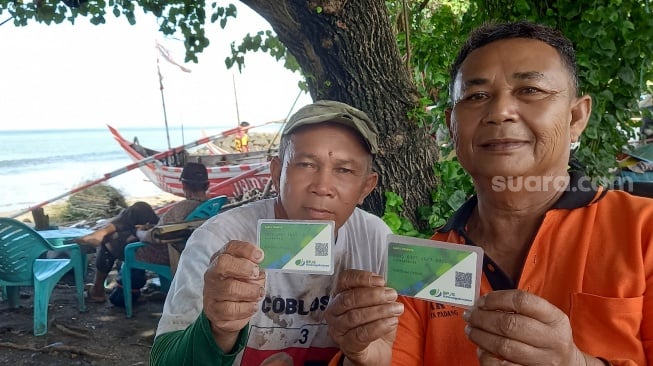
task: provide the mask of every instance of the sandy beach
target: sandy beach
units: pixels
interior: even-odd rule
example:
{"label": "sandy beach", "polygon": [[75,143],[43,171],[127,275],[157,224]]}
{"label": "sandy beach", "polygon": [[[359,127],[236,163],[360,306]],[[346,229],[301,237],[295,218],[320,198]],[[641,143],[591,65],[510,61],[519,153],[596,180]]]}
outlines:
{"label": "sandy beach", "polygon": [[[164,296],[155,286],[146,286],[134,310],[132,318],[126,318],[124,308],[115,306],[108,301],[101,303],[86,301],[86,311],[79,312],[75,295],[74,276],[70,272],[61,279],[52,292],[49,302],[48,319],[48,331],[46,335],[37,337],[33,335],[33,310],[34,298],[33,287],[20,287],[20,308],[13,309],[0,297],[0,364],[23,365],[148,365],[149,353],[163,306]],[[43,213],[48,216],[49,225],[63,227],[76,225],[92,229],[99,219],[110,219],[113,215],[89,219],[84,216],[75,216],[76,222],[64,222],[60,219],[66,211],[70,209],[73,195],[43,206]],[[153,195],[132,196],[124,195],[117,190],[127,206],[139,201],[144,201],[156,208],[184,199],[162,191]],[[106,191],[91,194],[89,187],[82,196],[90,195],[90,200],[79,200],[84,212],[91,206],[107,207],[112,198]],[[274,139],[274,134],[252,134],[252,145],[258,149],[269,146]],[[87,253],[89,266],[83,283],[92,283],[95,273],[95,252]],[[35,221],[31,211],[14,217],[20,221],[33,224]],[[11,217],[22,210],[0,213],[0,217]],[[223,147],[227,148],[231,141],[225,139]],[[117,276],[116,266],[109,276]],[[17,198],[22,195],[14,192],[12,196]],[[132,183],[153,183],[135,181]]]}
{"label": "sandy beach", "polygon": [[[149,351],[163,306],[163,298],[161,293],[156,291],[142,295],[134,309],[133,318],[126,318],[124,308],[113,306],[110,302],[100,303],[86,302],[86,312],[80,312],[77,305],[73,274],[69,273],[60,280],[53,291],[49,302],[48,321],[48,331],[46,335],[37,337],[33,335],[33,287],[20,287],[20,308],[10,309],[7,302],[0,297],[0,364],[13,365],[145,365],[149,363]],[[126,203],[131,204],[137,201],[145,201],[156,207],[171,203],[183,198],[163,192],[155,196],[137,197],[125,197]],[[67,204],[66,199],[44,206],[44,213],[52,218]],[[92,282],[95,271],[95,253],[87,253],[89,265],[85,283]],[[33,223],[31,212],[16,217],[21,221]],[[55,220],[50,220],[50,225],[59,225]],[[109,276],[115,277],[118,273],[114,270]],[[0,214],[5,217],[11,213]]]}

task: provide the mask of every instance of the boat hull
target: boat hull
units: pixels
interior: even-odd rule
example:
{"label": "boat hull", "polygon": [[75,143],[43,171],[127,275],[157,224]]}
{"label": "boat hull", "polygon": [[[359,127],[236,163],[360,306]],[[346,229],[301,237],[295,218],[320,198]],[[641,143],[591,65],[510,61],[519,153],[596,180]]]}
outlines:
{"label": "boat hull", "polygon": [[[209,182],[209,191],[211,197],[219,195],[225,195],[231,198],[237,198],[252,192],[253,191],[263,191],[270,178],[269,164],[267,162],[251,164],[233,165],[217,167],[207,167]],[[184,195],[180,179],[182,167],[170,167],[159,164],[155,164],[154,169],[154,175],[157,180],[156,185],[164,191],[180,196]],[[265,167],[263,171],[256,173],[252,176],[246,176],[229,184],[222,184],[229,179],[233,179],[260,167]]]}
{"label": "boat hull", "polygon": [[[183,197],[184,195],[180,179],[184,163],[189,161],[200,162],[207,167],[209,182],[208,193],[210,197],[225,195],[233,200],[238,200],[245,196],[250,195],[254,192],[262,192],[270,180],[269,161],[267,152],[257,152],[238,154],[199,155],[189,154],[186,150],[177,152],[169,157],[143,164],[139,168],[153,184],[163,191]],[[115,139],[135,164],[159,152],[144,147],[137,143],[137,138],[133,143],[125,139],[116,129],[108,126]]]}

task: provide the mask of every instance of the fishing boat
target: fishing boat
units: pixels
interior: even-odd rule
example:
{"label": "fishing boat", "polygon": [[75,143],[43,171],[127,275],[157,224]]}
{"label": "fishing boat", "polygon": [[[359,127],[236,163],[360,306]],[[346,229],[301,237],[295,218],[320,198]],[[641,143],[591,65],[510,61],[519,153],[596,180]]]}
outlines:
{"label": "fishing boat", "polygon": [[[117,129],[107,126],[114,138],[125,151],[134,163],[142,162],[149,157],[161,155],[161,158],[153,159],[146,164],[139,165],[139,167],[149,180],[162,190],[183,197],[184,195],[180,178],[184,163],[193,162],[201,163],[206,166],[210,183],[208,193],[210,197],[225,195],[230,198],[230,202],[237,202],[247,198],[255,192],[264,192],[270,179],[269,157],[276,153],[276,150],[251,151],[240,153],[216,153],[209,149],[204,153],[192,153],[185,149],[172,149],[166,154],[140,145],[136,136],[132,142],[124,138]],[[221,135],[226,137],[236,133],[238,128],[224,131]]]}

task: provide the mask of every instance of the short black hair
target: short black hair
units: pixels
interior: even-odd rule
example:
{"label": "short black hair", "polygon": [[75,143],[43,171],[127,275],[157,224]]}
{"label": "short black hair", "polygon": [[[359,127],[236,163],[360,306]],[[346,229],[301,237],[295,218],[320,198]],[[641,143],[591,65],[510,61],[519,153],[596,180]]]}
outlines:
{"label": "short black hair", "polygon": [[519,22],[496,23],[493,22],[487,23],[475,29],[471,32],[463,45],[450,69],[450,82],[449,89],[451,104],[456,102],[452,100],[454,93],[454,83],[462,63],[463,63],[470,53],[477,49],[493,42],[508,39],[521,38],[537,40],[545,43],[556,49],[568,71],[572,80],[573,86],[577,95],[579,92],[579,82],[577,69],[576,56],[573,43],[558,30],[551,28],[547,26],[527,21],[517,21]]}

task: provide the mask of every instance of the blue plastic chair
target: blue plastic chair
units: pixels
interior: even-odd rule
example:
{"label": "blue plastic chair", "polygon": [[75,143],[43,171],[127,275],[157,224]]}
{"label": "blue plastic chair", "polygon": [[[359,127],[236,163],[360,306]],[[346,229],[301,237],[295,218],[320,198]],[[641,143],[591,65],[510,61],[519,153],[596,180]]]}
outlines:
{"label": "blue plastic chair", "polygon": [[[47,323],[48,307],[50,296],[55,286],[70,269],[74,270],[76,289],[80,311],[85,311],[84,294],[84,276],[82,253],[80,247],[76,244],[54,246],[30,227],[19,221],[9,218],[0,218],[0,284],[11,308],[17,308],[19,304],[19,287],[24,286],[34,287],[34,336],[41,336],[47,334]],[[40,255],[48,251],[65,251],[69,253],[70,259],[39,259]]]}
{"label": "blue plastic chair", "polygon": [[[131,269],[138,269],[148,270],[157,274],[159,278],[162,292],[168,292],[173,276],[170,265],[156,264],[137,260],[135,256],[137,249],[149,244],[141,242],[135,242],[127,245],[124,250],[124,260],[121,271],[124,301],[125,303],[126,317],[131,318],[133,314],[132,311],[132,302]],[[198,206],[186,217],[186,221],[189,221],[209,218],[217,214],[228,200],[227,196],[221,195],[212,198],[202,203]]]}

